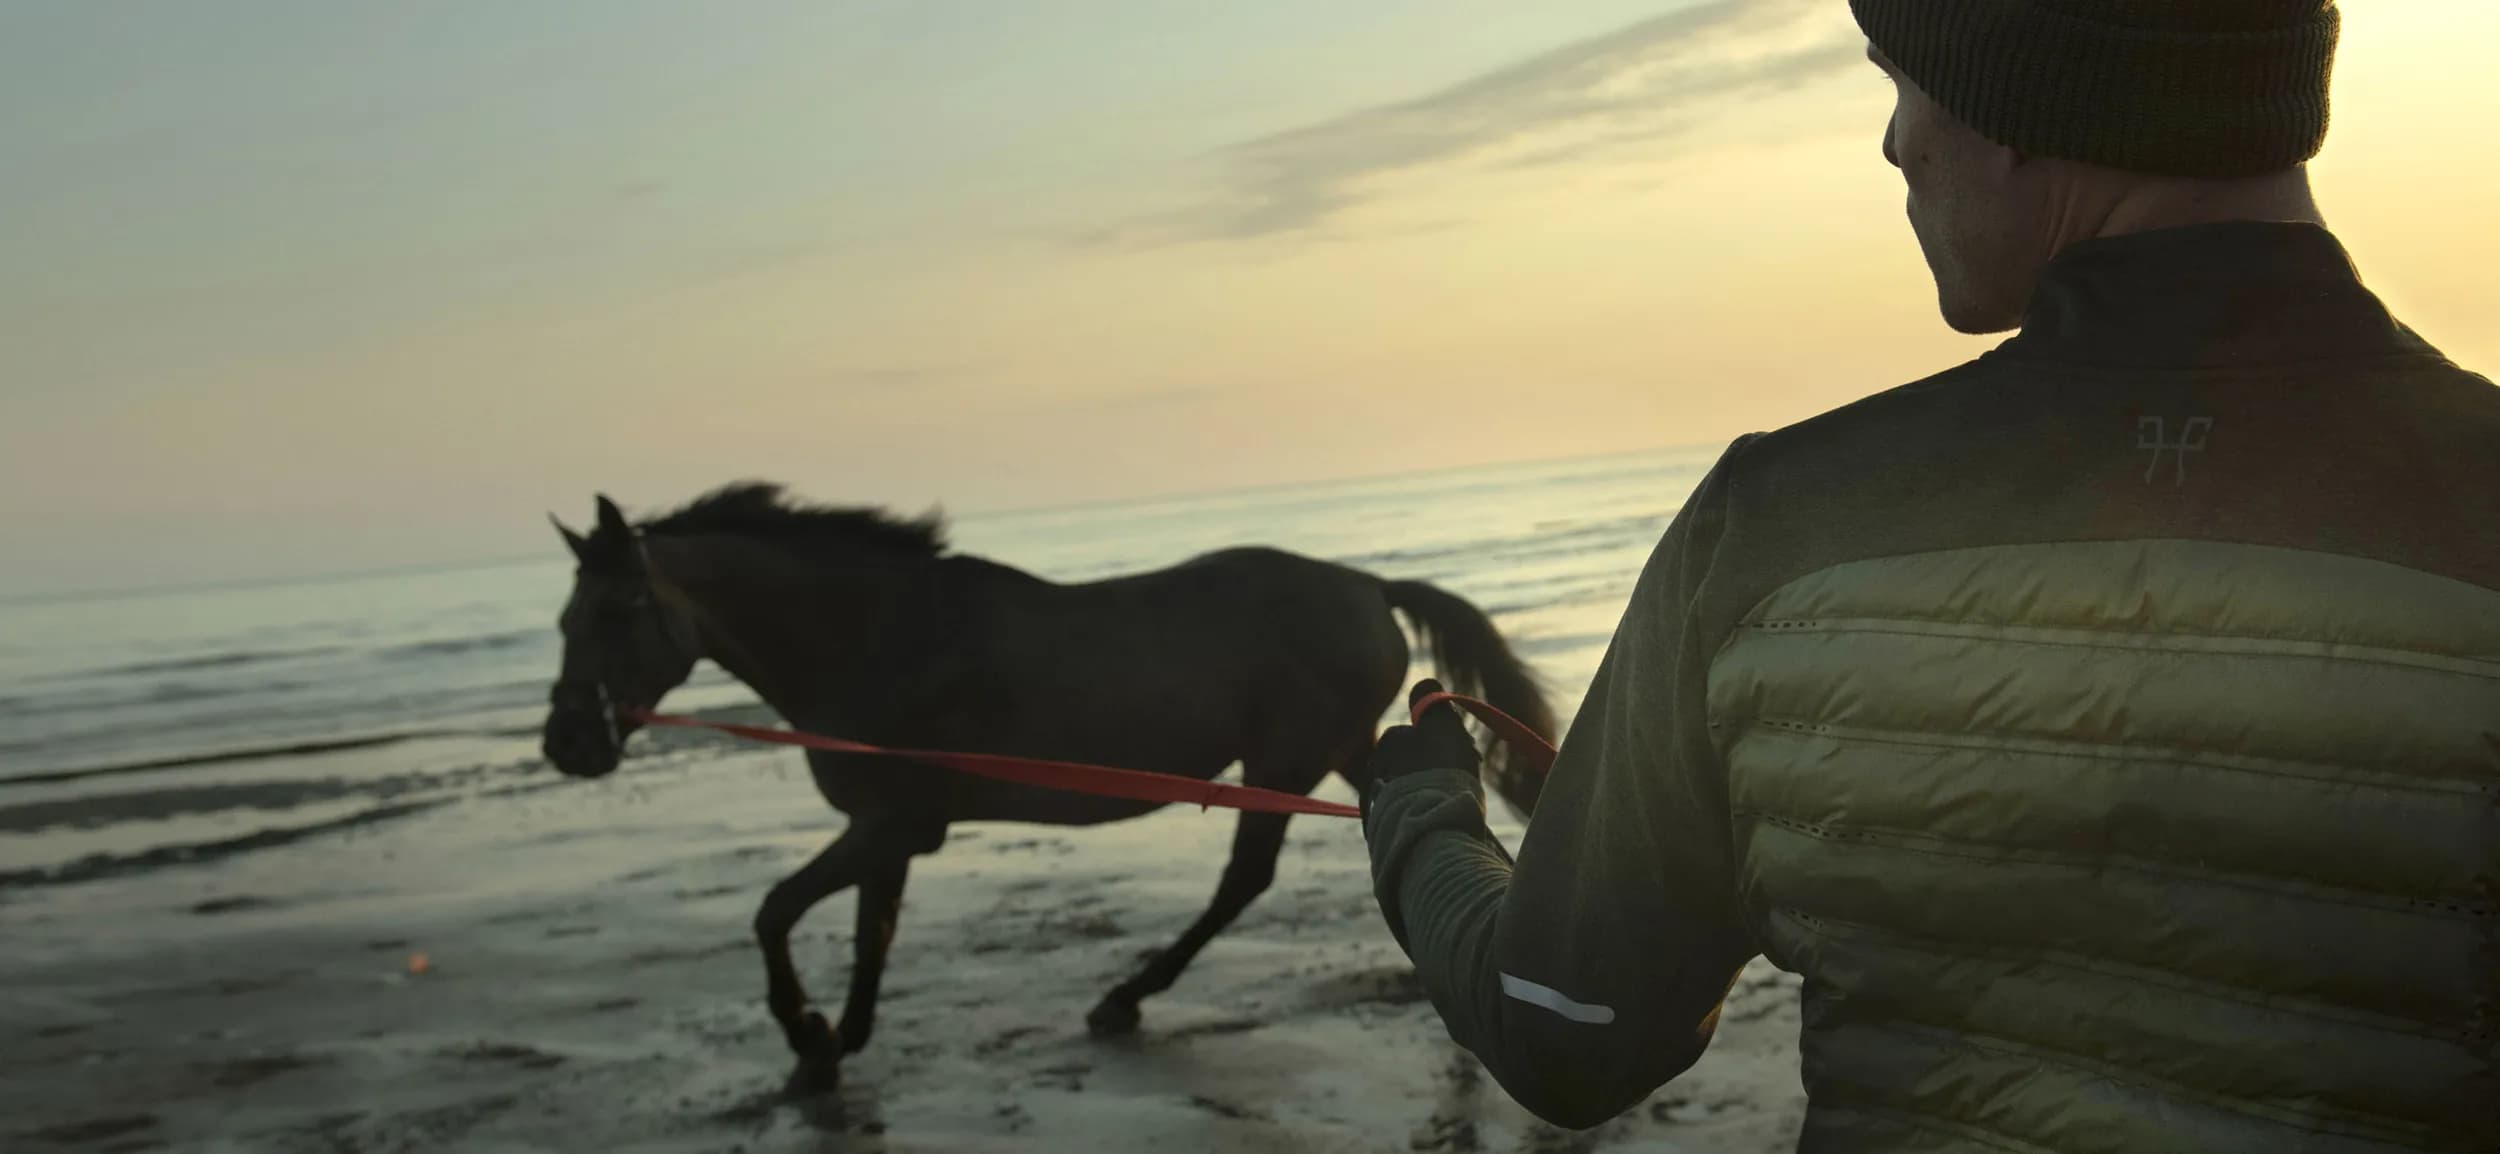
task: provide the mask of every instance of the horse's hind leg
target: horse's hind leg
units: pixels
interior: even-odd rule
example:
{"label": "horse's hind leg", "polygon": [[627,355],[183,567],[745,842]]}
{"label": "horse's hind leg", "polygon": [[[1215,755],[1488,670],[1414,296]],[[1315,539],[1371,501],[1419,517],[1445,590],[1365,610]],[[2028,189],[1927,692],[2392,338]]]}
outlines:
{"label": "horse's hind leg", "polygon": [[1135,1030],[1140,1020],[1139,1004],[1142,998],[1167,990],[1193,958],[1271,884],[1289,818],[1283,814],[1243,813],[1238,822],[1232,853],[1210,906],[1173,944],[1153,959],[1142,971],[1113,988],[1088,1015],[1089,1026],[1096,1035],[1126,1034]]}

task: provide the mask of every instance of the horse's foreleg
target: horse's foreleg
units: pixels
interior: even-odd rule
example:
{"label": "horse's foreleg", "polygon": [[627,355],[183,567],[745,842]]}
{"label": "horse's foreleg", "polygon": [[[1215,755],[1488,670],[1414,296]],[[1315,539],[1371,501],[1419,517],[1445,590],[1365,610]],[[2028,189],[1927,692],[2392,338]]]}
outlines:
{"label": "horse's foreleg", "polygon": [[819,901],[858,882],[870,866],[884,856],[876,830],[855,824],[814,859],[772,887],[759,908],[753,926],[766,968],[768,1009],[800,1062],[792,1083],[820,1087],[833,1082],[842,1052],[841,1043],[820,1013],[813,1011],[790,954],[788,936],[799,920]]}
{"label": "horse's foreleg", "polygon": [[855,960],[850,987],[836,1034],[844,1054],[857,1053],[866,1045],[872,1031],[881,978],[896,929],[908,870],[908,856],[873,865],[860,879],[854,944]]}
{"label": "horse's foreleg", "polygon": [[1237,918],[1272,883],[1289,816],[1265,813],[1244,813],[1238,822],[1231,856],[1209,908],[1171,945],[1139,972],[1110,991],[1088,1015],[1089,1026],[1098,1035],[1124,1034],[1133,1031],[1140,1021],[1139,1002],[1145,997],[1165,991],[1208,942]]}

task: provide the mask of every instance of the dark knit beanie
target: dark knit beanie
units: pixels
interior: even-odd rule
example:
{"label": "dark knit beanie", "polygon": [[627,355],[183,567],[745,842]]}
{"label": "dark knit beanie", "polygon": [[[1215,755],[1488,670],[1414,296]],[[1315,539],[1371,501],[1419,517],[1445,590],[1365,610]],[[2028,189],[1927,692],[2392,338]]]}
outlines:
{"label": "dark knit beanie", "polygon": [[2327,131],[2329,78],[2341,21],[2335,0],[1851,0],[1851,6],[1868,39],[1908,78],[1953,114],[1995,142],[2035,155],[2064,158],[2142,173],[2203,178],[2249,177],[2285,170],[2316,156]]}

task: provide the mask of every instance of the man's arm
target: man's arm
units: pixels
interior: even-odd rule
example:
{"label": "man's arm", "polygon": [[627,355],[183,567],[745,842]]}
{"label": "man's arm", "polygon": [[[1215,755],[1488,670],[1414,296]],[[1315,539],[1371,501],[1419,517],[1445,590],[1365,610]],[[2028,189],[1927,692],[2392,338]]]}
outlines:
{"label": "man's arm", "polygon": [[1515,865],[1485,826],[1480,788],[1470,772],[1437,768],[1398,776],[1378,789],[1366,818],[1378,900],[1454,1038],[1477,1056],[1515,1099],[1542,1118],[1567,1127],[1592,1127],[1629,1108],[1698,1059],[1715,1028],[1719,1004],[1756,949],[1738,914],[1726,786],[1707,727],[1706,674],[1714,643],[1698,634],[1692,610],[1723,529],[1726,457],[1676,518],[1646,569],[1543,793]]}

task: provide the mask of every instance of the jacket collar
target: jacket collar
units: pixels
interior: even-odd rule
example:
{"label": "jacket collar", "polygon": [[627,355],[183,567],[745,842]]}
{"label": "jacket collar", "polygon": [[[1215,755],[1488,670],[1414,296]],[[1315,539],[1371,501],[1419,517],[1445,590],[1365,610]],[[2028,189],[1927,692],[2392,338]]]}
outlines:
{"label": "jacket collar", "polygon": [[2396,320],[2362,283],[2343,247],[2327,230],[2316,225],[2249,221],[2209,224],[2085,241],[2070,247],[2050,261],[2036,289],[2020,333],[1996,350],[2005,358],[2119,368],[2254,367],[2435,352]]}

